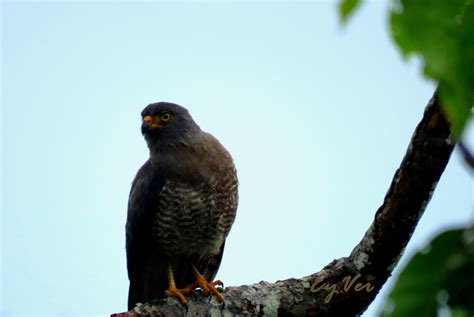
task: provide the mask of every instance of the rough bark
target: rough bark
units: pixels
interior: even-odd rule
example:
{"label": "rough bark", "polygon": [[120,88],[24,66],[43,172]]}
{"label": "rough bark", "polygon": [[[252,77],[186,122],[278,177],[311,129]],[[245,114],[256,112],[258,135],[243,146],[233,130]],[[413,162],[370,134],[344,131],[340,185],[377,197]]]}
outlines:
{"label": "rough bark", "polygon": [[318,272],[306,277],[289,279],[273,283],[261,282],[257,284],[226,288],[223,295],[225,302],[219,303],[213,298],[205,298],[198,292],[190,298],[186,307],[172,298],[155,305],[139,305],[131,312],[111,315],[116,317],[127,316],[278,316],[357,316],[366,310],[390,275],[397,264],[406,246],[434,191],[439,179],[447,164],[454,146],[449,125],[439,106],[439,101],[436,92],[425,110],[423,118],[416,129],[400,166],[394,176],[383,203],[376,212],[374,219],[361,241],[357,244],[349,256],[334,260]]}

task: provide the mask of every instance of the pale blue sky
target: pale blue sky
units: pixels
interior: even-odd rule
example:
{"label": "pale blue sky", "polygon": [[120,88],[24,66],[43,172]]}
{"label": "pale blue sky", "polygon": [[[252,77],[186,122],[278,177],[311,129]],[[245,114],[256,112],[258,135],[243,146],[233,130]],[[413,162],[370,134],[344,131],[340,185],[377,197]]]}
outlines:
{"label": "pale blue sky", "polygon": [[[140,111],[149,103],[164,100],[178,103],[188,108],[202,128],[218,137],[235,158],[240,180],[240,208],[227,244],[223,262],[218,275],[228,286],[304,276],[317,271],[333,259],[348,255],[367,229],[404,154],[411,135],[435,86],[420,77],[417,62],[403,62],[387,31],[387,2],[367,2],[345,29],[339,25],[335,1],[307,3],[59,3],[7,2],[2,4],[2,124],[1,313],[7,316],[32,315],[104,315],[125,310],[128,287],[123,236],[130,182],[149,153],[140,132]],[[471,181],[456,151],[443,176],[437,190],[408,247],[403,261],[442,228],[471,221]],[[381,295],[364,316],[373,316],[381,302]]]}

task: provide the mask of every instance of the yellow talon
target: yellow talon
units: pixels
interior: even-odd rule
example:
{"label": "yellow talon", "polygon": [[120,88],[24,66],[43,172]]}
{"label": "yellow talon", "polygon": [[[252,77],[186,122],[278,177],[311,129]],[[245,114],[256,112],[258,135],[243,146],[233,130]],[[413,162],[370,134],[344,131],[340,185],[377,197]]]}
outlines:
{"label": "yellow talon", "polygon": [[182,292],[184,290],[180,290],[175,287],[174,288],[170,287],[169,289],[165,291],[165,295],[168,297],[174,297],[178,299],[179,299],[182,304],[186,304],[187,301],[183,294],[186,294]]}
{"label": "yellow talon", "polygon": [[193,270],[196,280],[195,287],[197,286],[202,289],[204,295],[206,296],[210,293],[214,294],[214,295],[218,301],[222,301],[223,299],[222,295],[218,291],[215,286],[218,285],[223,285],[222,281],[218,280],[217,280],[213,282],[209,282],[199,273],[197,269],[193,266]]}
{"label": "yellow talon", "polygon": [[175,282],[173,272],[170,264],[167,268],[167,272],[169,283],[169,288],[165,292],[166,297],[174,297],[180,300],[181,304],[186,304],[187,301],[184,295],[188,294],[192,290],[198,287],[200,288],[205,296],[208,296],[210,293],[214,295],[218,301],[223,301],[223,297],[216,288],[217,285],[223,286],[222,280],[217,280],[212,282],[208,282],[199,272],[193,265],[192,267],[193,271],[196,281],[193,283],[188,285],[183,289],[177,289]]}
{"label": "yellow talon", "polygon": [[165,291],[165,295],[168,297],[175,297],[179,299],[182,304],[186,304],[187,301],[184,295],[188,294],[191,290],[190,288],[180,289],[177,288],[175,283],[174,276],[171,266],[172,265],[168,265],[167,270],[168,278],[169,282],[169,286],[168,290]]}

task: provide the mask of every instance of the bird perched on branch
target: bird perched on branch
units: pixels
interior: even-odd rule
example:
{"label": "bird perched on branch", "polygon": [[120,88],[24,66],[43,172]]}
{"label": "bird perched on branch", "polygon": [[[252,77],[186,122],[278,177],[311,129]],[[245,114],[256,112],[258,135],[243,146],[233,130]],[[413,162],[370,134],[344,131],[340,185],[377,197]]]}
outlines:
{"label": "bird perched on branch", "polygon": [[139,170],[133,182],[129,197],[126,234],[127,268],[130,282],[128,302],[128,310],[137,304],[169,296],[177,297],[182,303],[186,303],[185,295],[192,289],[200,288],[205,295],[212,294],[219,300],[223,299],[215,287],[220,281],[213,281],[221,262],[226,238],[235,219],[238,199],[238,180],[232,158],[226,149],[211,135],[201,130],[184,107],[171,103],[159,102],[148,105],[142,112],[142,123],[141,130],[150,151],[150,157]]}

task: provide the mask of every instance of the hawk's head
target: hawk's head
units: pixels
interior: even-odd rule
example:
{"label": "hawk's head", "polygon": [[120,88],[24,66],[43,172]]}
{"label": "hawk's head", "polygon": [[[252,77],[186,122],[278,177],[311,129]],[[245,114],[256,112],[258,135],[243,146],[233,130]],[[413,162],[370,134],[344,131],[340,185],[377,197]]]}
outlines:
{"label": "hawk's head", "polygon": [[165,102],[159,102],[157,103],[152,103],[145,107],[141,114],[142,118],[142,123],[141,130],[146,140],[148,145],[151,150],[171,144],[175,144],[184,142],[191,136],[199,132],[200,130],[199,126],[194,122],[187,109],[176,104]]}

